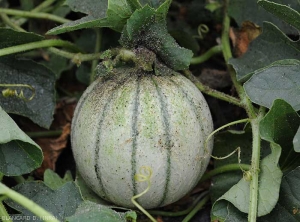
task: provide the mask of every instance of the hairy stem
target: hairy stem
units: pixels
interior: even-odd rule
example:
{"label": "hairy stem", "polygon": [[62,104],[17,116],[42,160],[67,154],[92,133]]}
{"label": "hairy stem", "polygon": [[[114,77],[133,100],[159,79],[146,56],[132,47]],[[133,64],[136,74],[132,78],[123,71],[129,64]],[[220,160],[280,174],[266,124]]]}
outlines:
{"label": "hairy stem", "polygon": [[224,16],[223,25],[223,30],[221,39],[221,43],[223,47],[223,52],[224,58],[227,64],[228,70],[230,74],[233,83],[244,107],[248,115],[251,120],[253,142],[252,147],[252,151],[251,174],[252,178],[250,184],[250,199],[248,217],[248,222],[255,222],[257,217],[258,197],[258,184],[259,172],[260,154],[260,150],[261,142],[259,130],[259,123],[264,113],[260,112],[257,114],[253,105],[247,96],[242,85],[238,82],[236,78],[236,74],[233,68],[228,63],[228,61],[232,56],[229,39],[230,18],[227,13],[227,8],[230,0],[225,0]]}
{"label": "hairy stem", "polygon": [[54,15],[46,13],[40,12],[31,12],[19,10],[12,9],[0,8],[0,13],[5,13],[5,14],[18,16],[31,18],[44,19],[51,20],[56,22],[63,23],[70,22],[70,20]]}
{"label": "hairy stem", "polygon": [[59,222],[53,215],[35,203],[31,200],[24,196],[9,188],[2,183],[0,183],[0,194],[4,195],[9,198],[18,203],[27,209],[32,212],[39,217],[44,218],[46,222]]}
{"label": "hairy stem", "polygon": [[[57,0],[46,0],[44,1],[39,5],[30,11],[33,12],[39,12],[46,8],[56,1]],[[16,20],[16,25],[17,23],[20,27],[21,26],[28,20],[25,18],[20,18],[17,22]]]}
{"label": "hairy stem", "polygon": [[236,171],[241,171],[239,170],[247,171],[251,169],[251,165],[245,164],[228,164],[214,169],[207,173],[203,175],[199,182],[200,183],[201,183],[219,174],[221,174],[225,172]]}
{"label": "hairy stem", "polygon": [[202,63],[206,61],[213,56],[217,54],[222,53],[222,46],[220,45],[216,45],[218,46],[214,46],[206,52],[200,56],[197,57],[193,57],[190,64],[198,64]]}
{"label": "hairy stem", "polygon": [[55,54],[72,60],[74,63],[79,65],[82,62],[86,61],[95,60],[99,59],[102,53],[93,53],[89,54],[73,53],[62,50],[56,48],[50,47],[52,48],[47,49],[51,52]]}
{"label": "hairy stem", "polygon": [[51,39],[53,40],[45,40],[29,43],[18,45],[1,49],[0,50],[0,56],[2,56],[17,53],[35,49],[44,48],[55,46],[64,47],[74,51],[80,51],[80,49],[78,47],[71,43],[66,41],[55,39]]}
{"label": "hairy stem", "polygon": [[252,134],[253,138],[252,151],[251,168],[250,170],[252,178],[250,182],[250,201],[249,206],[248,221],[251,222],[255,222],[257,217],[258,197],[259,182],[260,160],[261,138],[260,139],[259,123],[263,116],[263,112],[259,112],[259,114],[257,118],[251,120]]}
{"label": "hairy stem", "polygon": [[4,23],[15,30],[23,32],[27,32],[25,30],[20,27],[12,21],[10,19],[6,14],[2,13],[0,13],[1,18]]}
{"label": "hairy stem", "polygon": [[228,0],[225,0],[225,7],[224,11],[225,11],[224,15],[223,24],[223,29],[221,38],[221,42],[223,50],[223,55],[227,65],[228,71],[231,77],[231,79],[236,90],[238,94],[241,99],[241,102],[247,113],[250,118],[254,118],[256,117],[256,113],[254,108],[251,102],[247,96],[242,85],[237,81],[235,72],[231,65],[228,64],[229,59],[233,56],[232,55],[230,44],[229,35],[230,23],[230,19],[227,13]]}
{"label": "hairy stem", "polygon": [[196,86],[200,91],[208,95],[219,99],[230,103],[240,107],[245,108],[239,99],[226,94],[219,91],[213,89],[201,83],[189,70],[185,70],[184,72],[185,76],[191,80]]}

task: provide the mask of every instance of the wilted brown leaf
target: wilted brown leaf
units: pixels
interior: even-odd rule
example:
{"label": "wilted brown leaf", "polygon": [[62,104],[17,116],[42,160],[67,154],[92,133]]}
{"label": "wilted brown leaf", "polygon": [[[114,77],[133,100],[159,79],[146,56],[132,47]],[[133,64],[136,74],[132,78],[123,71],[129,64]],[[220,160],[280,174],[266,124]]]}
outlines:
{"label": "wilted brown leaf", "polygon": [[35,139],[36,143],[39,144],[43,151],[44,159],[41,167],[35,171],[38,177],[42,177],[45,170],[50,169],[55,170],[55,165],[58,158],[64,148],[66,148],[71,129],[71,122],[76,104],[74,100],[62,100],[57,104],[56,108],[56,112],[54,117],[54,121],[50,129],[62,129],[61,135],[57,138],[39,138]]}
{"label": "wilted brown leaf", "polygon": [[239,29],[231,29],[230,32],[230,37],[232,41],[234,48],[234,53],[236,57],[239,57],[243,55],[248,49],[248,47],[251,41],[252,41],[257,37],[259,36],[261,32],[261,28],[255,24],[249,21],[245,21],[244,23],[243,21],[241,28]]}

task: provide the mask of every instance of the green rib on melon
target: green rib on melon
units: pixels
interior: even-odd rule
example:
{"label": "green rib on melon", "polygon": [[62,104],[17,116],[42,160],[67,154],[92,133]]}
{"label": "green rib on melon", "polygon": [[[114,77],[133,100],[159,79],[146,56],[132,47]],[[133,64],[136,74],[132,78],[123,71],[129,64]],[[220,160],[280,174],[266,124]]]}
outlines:
{"label": "green rib on melon", "polygon": [[203,174],[209,161],[212,148],[212,140],[208,144],[207,151],[204,147],[205,138],[213,131],[212,118],[207,104],[202,94],[188,79],[177,73],[165,76],[157,76],[140,71],[140,73],[119,68],[117,72],[113,77],[105,78],[99,78],[89,86],[81,98],[75,111],[72,126],[72,147],[78,170],[87,183],[99,196],[120,206],[129,207],[134,207],[130,200],[135,195],[146,189],[147,183],[134,181],[134,176],[141,166],[150,166],[153,172],[150,190],[137,200],[145,209],[155,208],[166,205],[176,201],[189,192],[197,183]]}

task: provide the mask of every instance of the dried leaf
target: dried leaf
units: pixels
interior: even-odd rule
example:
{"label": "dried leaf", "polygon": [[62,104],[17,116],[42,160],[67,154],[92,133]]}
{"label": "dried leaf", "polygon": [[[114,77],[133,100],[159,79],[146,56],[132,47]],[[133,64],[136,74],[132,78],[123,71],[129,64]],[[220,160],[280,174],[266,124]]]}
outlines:
{"label": "dried leaf", "polygon": [[249,21],[245,21],[244,23],[243,21],[241,28],[237,30],[230,29],[230,37],[233,43],[235,56],[239,57],[243,55],[248,49],[248,47],[251,41],[252,41],[257,37],[259,36],[261,32],[261,28],[255,24]]}

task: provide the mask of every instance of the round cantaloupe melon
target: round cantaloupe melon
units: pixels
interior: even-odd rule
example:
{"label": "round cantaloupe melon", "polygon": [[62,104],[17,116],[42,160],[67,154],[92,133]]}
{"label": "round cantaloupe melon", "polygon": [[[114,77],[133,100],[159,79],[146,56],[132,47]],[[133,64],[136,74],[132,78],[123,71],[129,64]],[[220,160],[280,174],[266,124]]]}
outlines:
{"label": "round cantaloupe melon", "polygon": [[127,68],[118,68],[114,76],[99,78],[90,85],[84,93],[79,101],[73,118],[71,140],[74,157],[79,171],[89,187],[101,197],[117,205],[132,208],[131,197],[145,190],[148,183],[135,181],[134,177],[138,172],[141,166],[149,166],[152,170],[151,186],[149,192],[136,200],[146,209],[160,207],[174,202],[184,196],[197,184],[207,167],[212,149],[212,139],[208,142],[206,150],[204,144],[206,139],[213,129],[213,124],[210,111],[204,97],[191,81],[176,72],[172,75],[158,76],[150,73]]}

